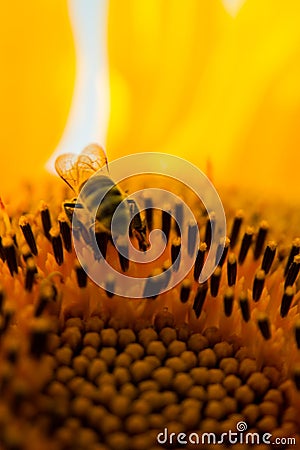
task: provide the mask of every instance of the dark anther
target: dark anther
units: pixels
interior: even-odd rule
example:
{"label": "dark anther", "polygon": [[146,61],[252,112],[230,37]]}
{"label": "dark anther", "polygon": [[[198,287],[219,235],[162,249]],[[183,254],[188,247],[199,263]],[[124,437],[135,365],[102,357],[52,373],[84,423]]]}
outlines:
{"label": "dark anther", "polygon": [[13,277],[14,273],[18,274],[18,269],[17,258],[16,249],[13,241],[11,238],[7,237],[2,240],[5,257],[10,273]]}
{"label": "dark anther", "polygon": [[232,313],[233,307],[234,296],[234,292],[232,288],[229,288],[226,292],[224,296],[224,312],[227,317],[230,317]]}
{"label": "dark anther", "polygon": [[52,246],[55,259],[58,265],[62,265],[62,264],[64,260],[63,249],[62,240],[58,230],[51,230],[50,233]]}
{"label": "dark anther", "polygon": [[257,236],[254,251],[254,259],[257,260],[260,256],[263,250],[264,245],[269,227],[268,226],[267,222],[263,221],[262,220]]}
{"label": "dark anther", "polygon": [[182,282],[180,293],[180,299],[182,303],[186,303],[188,301],[191,289],[191,284],[190,280],[186,279]]}
{"label": "dark anther", "polygon": [[230,240],[230,247],[232,250],[235,246],[237,242],[239,235],[241,227],[243,220],[243,213],[244,212],[240,211],[236,214],[236,216],[234,220],[229,238]]}
{"label": "dark anther", "polygon": [[294,328],[295,338],[298,350],[300,349],[300,320],[298,320],[295,325]]}
{"label": "dark anther", "polygon": [[26,273],[25,278],[25,289],[29,292],[33,291],[32,290],[35,277],[36,272],[37,274],[37,269],[33,258],[29,258],[27,261]]}
{"label": "dark anther", "polygon": [[276,246],[275,242],[269,242],[265,250],[264,254],[261,268],[265,271],[266,275],[269,272],[275,257],[276,251]]}
{"label": "dark anther", "polygon": [[188,226],[188,255],[192,257],[195,251],[195,248],[197,240],[198,227],[197,224],[191,223],[189,223]]}
{"label": "dark anther", "polygon": [[169,240],[170,233],[171,227],[171,219],[172,217],[169,211],[162,210],[162,230],[166,237],[167,241]]}
{"label": "dark anther", "polygon": [[239,300],[242,316],[244,321],[247,322],[250,320],[250,310],[248,298],[246,292],[242,291],[240,294]]}
{"label": "dark anther", "polygon": [[104,259],[106,259],[107,249],[109,238],[108,234],[105,232],[96,232],[95,234],[98,247]]}
{"label": "dark anther", "polygon": [[300,255],[296,255],[294,258],[294,259],[288,270],[286,277],[284,286],[285,288],[288,286],[292,286],[296,280],[299,273],[300,265]]}
{"label": "dark anther", "polygon": [[51,222],[50,213],[47,204],[46,204],[43,202],[40,209],[41,217],[42,224],[45,237],[49,240],[51,240],[50,232],[51,226]]}
{"label": "dark anther", "polygon": [[204,264],[205,254],[207,247],[205,243],[201,243],[199,248],[196,259],[194,267],[194,280],[198,282],[202,269]]}
{"label": "dark anther", "polygon": [[66,249],[66,251],[70,253],[72,250],[72,249],[71,229],[67,221],[64,217],[60,216],[58,220],[59,224],[60,231],[65,249]]}
{"label": "dark anther", "polygon": [[227,265],[227,275],[228,285],[229,287],[233,286],[236,282],[237,272],[237,263],[235,255],[232,253],[228,256]]}
{"label": "dark anther", "polygon": [[241,245],[240,250],[238,257],[238,260],[239,264],[243,264],[243,263],[245,260],[249,249],[251,245],[254,231],[251,227],[248,227],[248,228],[243,237]]}
{"label": "dark anther", "polygon": [[210,281],[210,289],[211,295],[212,297],[216,297],[218,294],[220,283],[221,275],[221,271],[222,271],[221,267],[217,267],[211,276]]}
{"label": "dark anther", "polygon": [[288,270],[290,266],[294,260],[294,257],[299,254],[300,250],[300,238],[296,238],[293,242],[293,243],[288,259],[285,267],[284,276],[286,276],[288,272]]}
{"label": "dark anther", "polygon": [[87,284],[87,275],[85,271],[81,265],[79,264],[78,263],[75,267],[77,282],[78,286],[81,288],[85,288]]}
{"label": "dark anther", "polygon": [[208,284],[209,283],[205,282],[198,287],[195,297],[193,305],[193,309],[195,312],[196,317],[199,318],[201,314],[202,310],[204,304],[208,289]]}
{"label": "dark anther", "polygon": [[258,301],[260,298],[263,290],[265,279],[265,273],[263,270],[259,270],[255,276],[253,284],[252,293],[253,299],[254,301]]}
{"label": "dark anther", "polygon": [[262,335],[265,340],[269,340],[271,337],[270,323],[268,317],[264,315],[258,319],[258,326]]}
{"label": "dark anther", "polygon": [[288,286],[285,290],[285,291],[282,297],[281,303],[280,314],[282,318],[286,317],[288,314],[294,295],[294,291],[292,287],[290,286]]}
{"label": "dark anther", "polygon": [[[216,257],[216,263],[221,267],[223,266],[227,256],[230,243],[229,237],[225,239],[225,245],[222,238],[222,242],[220,242],[220,243],[217,248]],[[217,262],[218,260],[218,264]]]}
{"label": "dark anther", "polygon": [[208,251],[210,249],[211,241],[212,241],[212,237],[215,225],[215,220],[214,213],[211,213],[211,214],[206,223],[205,233],[204,242],[206,243]]}
{"label": "dark anther", "polygon": [[33,255],[37,255],[38,251],[37,250],[36,242],[33,234],[31,226],[26,217],[22,216],[19,221],[19,224],[25,239]]}
{"label": "dark anther", "polygon": [[180,263],[180,258],[181,260],[180,254],[181,246],[181,242],[180,238],[177,238],[172,241],[171,250],[171,254],[172,268],[174,271],[178,271]]}

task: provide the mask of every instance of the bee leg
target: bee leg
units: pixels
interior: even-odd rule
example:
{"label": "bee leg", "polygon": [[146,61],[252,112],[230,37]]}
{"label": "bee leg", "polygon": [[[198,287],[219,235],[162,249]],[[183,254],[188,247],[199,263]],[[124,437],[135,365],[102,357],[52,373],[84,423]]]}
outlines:
{"label": "bee leg", "polygon": [[140,250],[145,251],[149,248],[150,244],[147,238],[147,230],[146,221],[142,219],[136,203],[133,199],[127,199],[131,211],[131,215],[132,219],[130,228],[129,232],[130,238],[133,234],[137,238]]}
{"label": "bee leg", "polygon": [[133,233],[136,238],[137,238],[140,250],[145,252],[148,248],[149,248],[150,244],[147,238],[147,228],[145,224],[142,227],[138,228],[133,228]]}
{"label": "bee leg", "polygon": [[77,209],[83,209],[83,205],[79,203],[68,202],[64,202],[64,207],[67,207],[72,209],[76,208]]}
{"label": "bee leg", "polygon": [[77,225],[76,227],[72,226],[72,232],[73,232],[76,239],[79,240],[82,238],[87,245],[90,245],[91,243],[91,238],[90,233],[89,231],[81,221],[77,220]]}

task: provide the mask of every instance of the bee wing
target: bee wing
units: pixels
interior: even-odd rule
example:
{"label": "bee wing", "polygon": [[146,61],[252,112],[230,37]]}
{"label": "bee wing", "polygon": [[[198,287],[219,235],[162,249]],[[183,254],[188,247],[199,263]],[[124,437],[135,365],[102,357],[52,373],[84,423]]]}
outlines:
{"label": "bee wing", "polygon": [[87,165],[86,170],[90,169],[92,173],[102,169],[105,165],[108,172],[108,163],[107,159],[106,154],[103,148],[97,144],[93,143],[84,148],[84,149],[80,154],[78,158],[82,166]]}
{"label": "bee wing", "polygon": [[60,177],[78,194],[81,187],[94,173],[106,166],[107,168],[107,158],[103,148],[96,144],[92,144],[88,146],[78,155],[70,153],[61,155],[55,160],[55,168]]}
{"label": "bee wing", "polygon": [[79,186],[78,177],[77,161],[78,157],[76,154],[68,153],[58,156],[55,162],[55,168],[58,174],[77,195]]}

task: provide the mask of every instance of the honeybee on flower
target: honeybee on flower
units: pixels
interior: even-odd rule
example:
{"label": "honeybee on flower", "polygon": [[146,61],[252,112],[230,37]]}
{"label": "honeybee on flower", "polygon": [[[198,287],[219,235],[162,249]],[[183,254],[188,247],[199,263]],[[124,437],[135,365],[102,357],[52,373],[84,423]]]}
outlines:
{"label": "honeybee on flower", "polygon": [[[147,237],[147,228],[145,219],[142,218],[137,205],[133,199],[129,199],[126,194],[112,179],[109,175],[107,158],[104,149],[97,144],[90,144],[78,155],[70,153],[60,155],[55,162],[55,168],[58,174],[75,193],[76,197],[63,203],[64,211],[71,222],[75,208],[85,208],[91,213],[96,210],[95,229],[99,232],[103,232],[111,237],[111,227],[113,215],[118,207],[119,213],[119,226],[116,231],[120,234],[124,233],[123,223],[130,223],[130,233],[137,238],[140,250],[145,251],[149,248],[149,243]],[[87,188],[82,192],[80,191],[89,179],[89,183]],[[82,203],[77,202],[77,198],[80,193]],[[102,201],[98,204],[100,194],[101,198],[101,192],[103,195]]]}

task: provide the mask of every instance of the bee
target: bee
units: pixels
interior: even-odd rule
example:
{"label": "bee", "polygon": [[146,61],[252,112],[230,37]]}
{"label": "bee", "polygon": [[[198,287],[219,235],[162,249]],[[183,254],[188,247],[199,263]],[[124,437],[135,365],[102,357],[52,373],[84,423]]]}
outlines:
{"label": "bee", "polygon": [[[68,218],[72,222],[73,213],[75,208],[81,208],[85,207],[89,212],[96,211],[96,221],[95,226],[96,232],[104,232],[111,238],[111,226],[112,218],[117,207],[119,207],[121,221],[116,221],[116,233],[121,235],[124,234],[124,227],[121,223],[130,223],[130,236],[136,236],[140,251],[146,251],[149,247],[149,243],[147,237],[147,228],[145,219],[142,219],[137,204],[133,199],[129,199],[126,194],[112,179],[109,175],[107,158],[103,148],[96,144],[90,144],[78,155],[70,153],[58,156],[55,162],[55,168],[58,174],[75,193],[78,196],[86,182],[91,179],[80,197],[84,205],[77,203],[77,197],[63,203],[63,207]],[[99,206],[98,204],[99,193],[106,192]]]}

